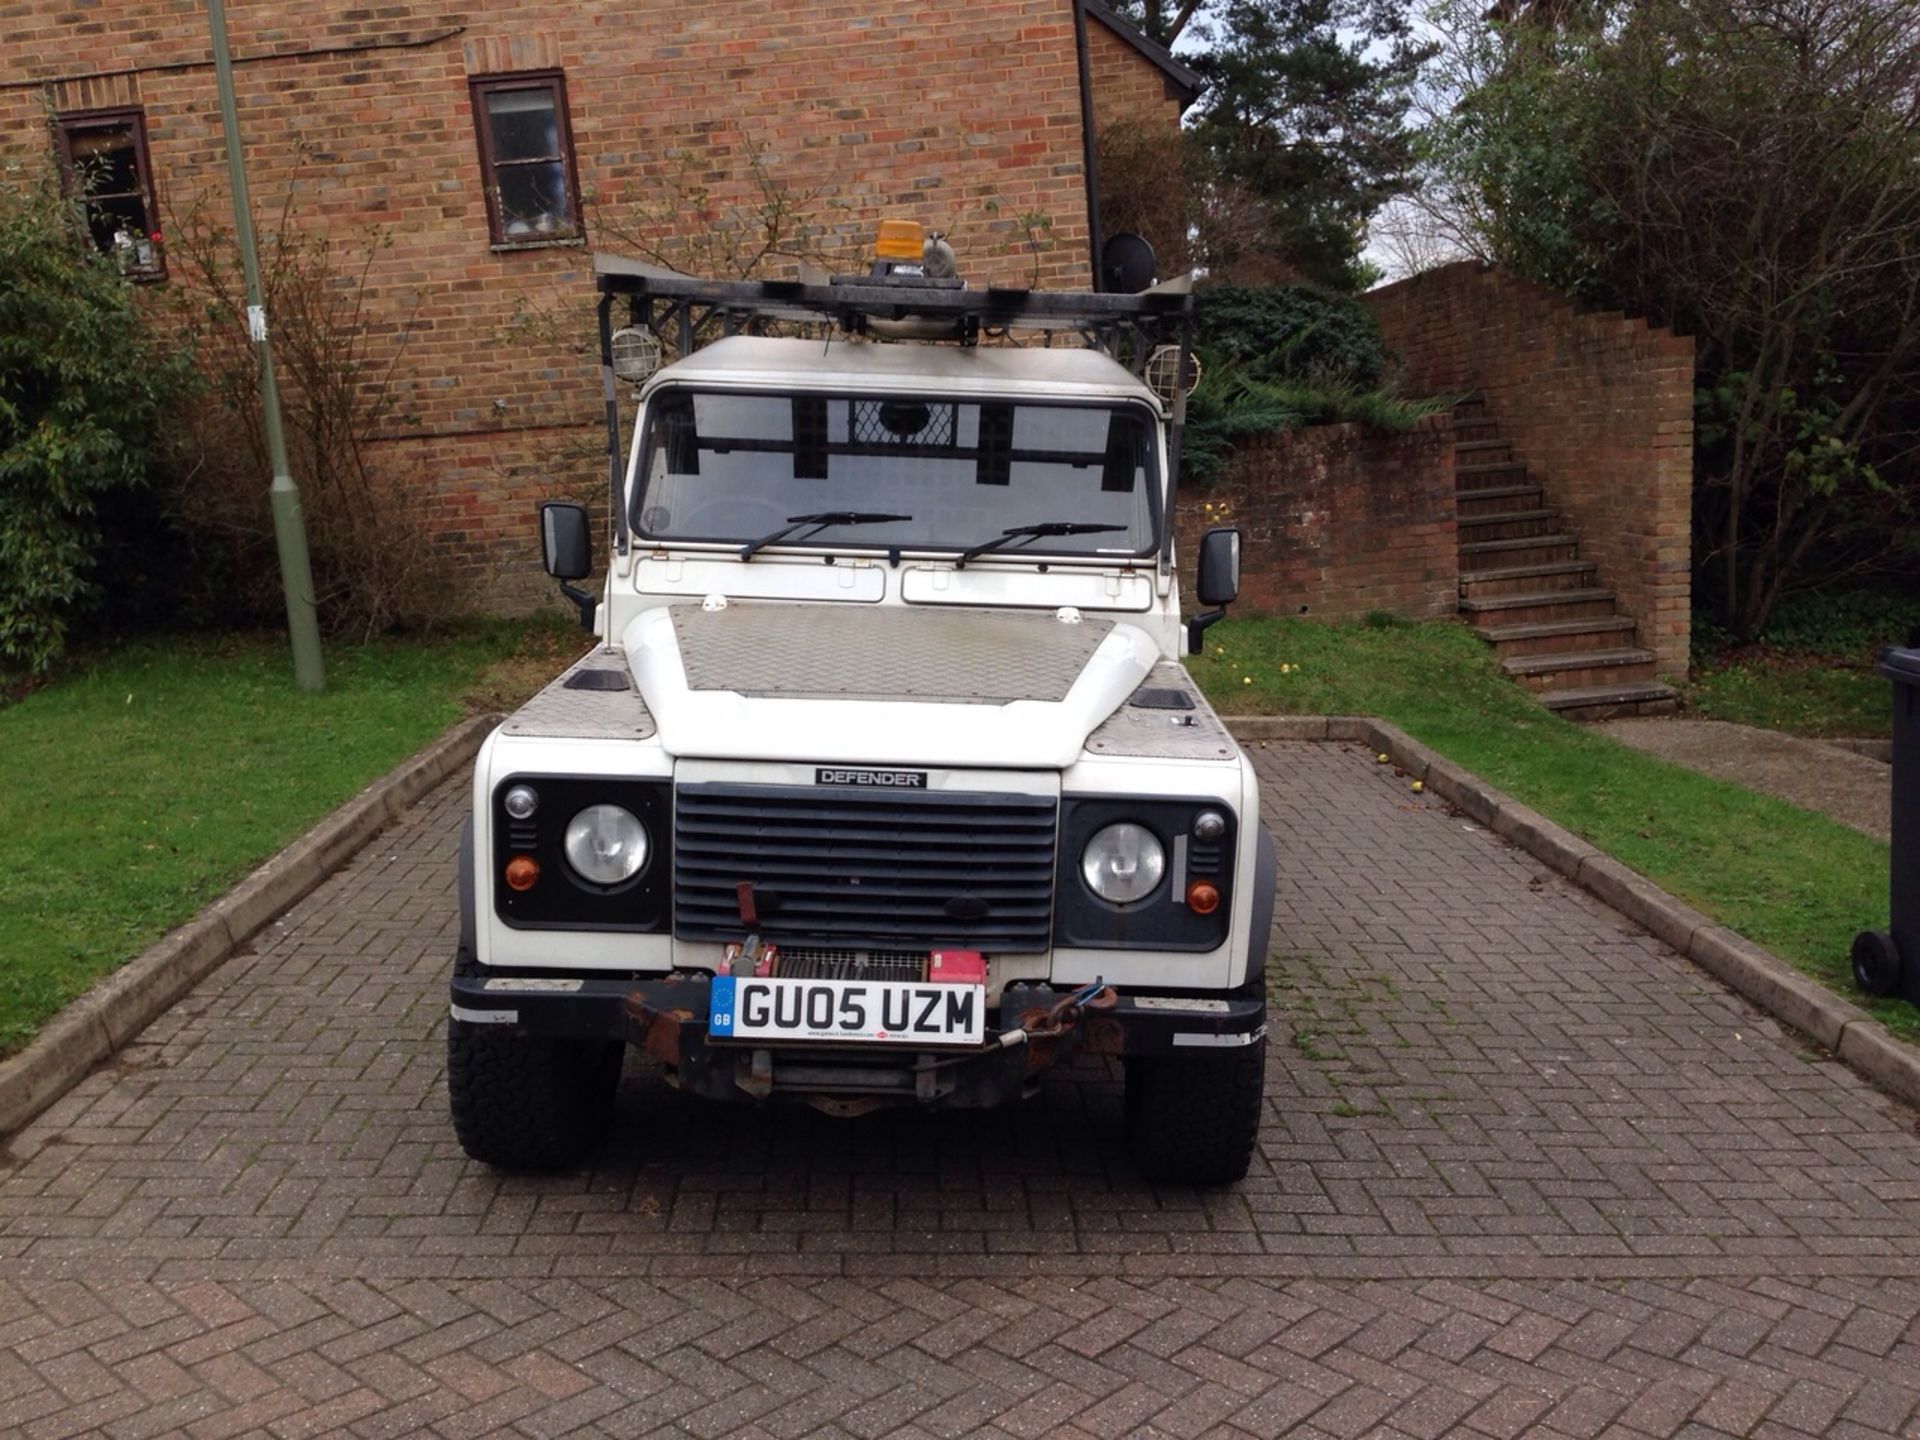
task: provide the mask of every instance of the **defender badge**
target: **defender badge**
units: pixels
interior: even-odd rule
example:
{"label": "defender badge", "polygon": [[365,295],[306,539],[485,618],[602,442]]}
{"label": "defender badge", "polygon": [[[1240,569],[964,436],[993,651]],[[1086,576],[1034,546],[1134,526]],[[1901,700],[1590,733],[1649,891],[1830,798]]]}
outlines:
{"label": "defender badge", "polygon": [[927,789],[928,775],[926,771],[820,767],[816,771],[815,784],[901,789]]}

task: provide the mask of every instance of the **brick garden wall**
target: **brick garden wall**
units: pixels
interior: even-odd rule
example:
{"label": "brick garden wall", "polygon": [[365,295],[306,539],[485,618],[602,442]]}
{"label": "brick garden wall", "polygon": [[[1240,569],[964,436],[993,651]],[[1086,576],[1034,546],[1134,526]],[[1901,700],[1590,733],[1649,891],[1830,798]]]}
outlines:
{"label": "brick garden wall", "polygon": [[1616,590],[1623,610],[1639,620],[1640,644],[1656,652],[1663,673],[1684,674],[1688,668],[1690,635],[1693,341],[1616,313],[1585,313],[1560,294],[1474,262],[1463,261],[1374,291],[1363,297],[1378,319],[1387,344],[1405,367],[1404,387],[1415,393],[1481,392],[1489,414],[1580,539],[1581,554],[1597,563],[1602,583]]}
{"label": "brick garden wall", "polygon": [[1249,613],[1302,614],[1332,620],[1355,620],[1376,609],[1415,618],[1436,618],[1456,614],[1458,565],[1451,418],[1443,414],[1424,419],[1410,432],[1395,434],[1352,424],[1321,426],[1250,441],[1236,448],[1220,482],[1190,488],[1175,505],[1184,592],[1190,596],[1200,535],[1212,524],[1233,524],[1243,528],[1241,609]]}
{"label": "brick garden wall", "polygon": [[[319,0],[301,7],[232,0],[229,23],[255,207],[270,229],[291,192],[296,225],[359,257],[373,249],[367,296],[374,368],[399,350],[400,416],[391,467],[433,518],[455,567],[485,606],[508,609],[547,589],[534,571],[531,503],[545,494],[595,492],[601,484],[589,245],[630,252],[619,232],[637,223],[634,196],[661,196],[677,176],[710,193],[706,215],[686,204],[681,223],[696,232],[758,197],[746,156],[757,149],[775,182],[827,228],[835,258],[860,265],[878,218],[907,215],[950,234],[971,281],[1082,287],[1088,279],[1077,61],[1067,0],[989,0],[963,7],[875,7],[846,0],[710,0],[695,6],[586,0],[485,0],[460,10]],[[0,164],[51,159],[50,113],[131,105],[144,110],[162,217],[176,234],[196,206],[216,221],[231,211],[204,7],[172,0],[20,0],[0,29]],[[471,75],[553,69],[565,72],[587,241],[505,251],[491,245],[467,83]],[[1106,77],[1148,77],[1156,105],[1172,113],[1157,70],[1098,25],[1089,26]],[[514,328],[521,312],[549,317],[545,339]],[[1049,220],[1036,251],[1021,215]]]}

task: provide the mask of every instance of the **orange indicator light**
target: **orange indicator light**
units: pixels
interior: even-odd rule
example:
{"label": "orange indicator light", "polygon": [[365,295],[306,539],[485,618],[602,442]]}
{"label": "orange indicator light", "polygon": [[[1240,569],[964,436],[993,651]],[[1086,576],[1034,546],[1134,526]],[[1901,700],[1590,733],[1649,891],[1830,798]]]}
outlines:
{"label": "orange indicator light", "polygon": [[1197,915],[1208,915],[1217,910],[1221,902],[1221,896],[1216,886],[1209,881],[1197,880],[1190,884],[1186,893],[1186,901],[1190,909]]}
{"label": "orange indicator light", "polygon": [[519,855],[509,860],[505,868],[505,881],[509,888],[517,892],[524,892],[531,889],[539,878],[540,868],[536,861],[527,856]]}

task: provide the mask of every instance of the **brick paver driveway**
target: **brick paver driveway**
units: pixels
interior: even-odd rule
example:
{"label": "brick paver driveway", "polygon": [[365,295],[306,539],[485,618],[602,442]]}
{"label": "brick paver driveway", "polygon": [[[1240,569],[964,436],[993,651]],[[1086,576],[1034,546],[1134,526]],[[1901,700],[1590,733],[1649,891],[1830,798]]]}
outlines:
{"label": "brick paver driveway", "polygon": [[24,1435],[481,1432],[733,1435],[1171,1434],[1910,1434],[1920,1389],[1920,1152],[1913,1115],[1792,1041],[1666,950],[1348,747],[1274,744],[1259,750],[1282,861],[1268,1114],[1254,1174],[1228,1193],[1155,1192],[1129,1171],[1117,1133],[1118,1084],[1101,1068],[1076,1070],[1020,1112],[836,1123],[806,1112],[700,1108],[632,1068],[617,1136],[590,1174],[506,1181],[463,1160],[444,1120],[441,1025],[458,786],[442,792],[12,1145],[0,1173],[0,1430]]}

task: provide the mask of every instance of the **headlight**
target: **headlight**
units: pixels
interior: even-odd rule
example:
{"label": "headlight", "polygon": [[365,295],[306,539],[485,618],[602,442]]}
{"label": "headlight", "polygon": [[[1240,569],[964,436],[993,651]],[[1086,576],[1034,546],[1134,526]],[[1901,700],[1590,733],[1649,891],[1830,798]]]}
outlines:
{"label": "headlight", "polygon": [[648,835],[638,819],[626,809],[611,804],[596,804],[579,811],[566,826],[563,851],[574,870],[585,880],[602,885],[616,885],[633,877],[644,867],[649,851]]}
{"label": "headlight", "polygon": [[1124,822],[1107,826],[1092,835],[1081,857],[1081,871],[1086,884],[1096,895],[1115,903],[1126,903],[1142,899],[1157,887],[1165,871],[1165,850],[1151,832],[1136,823]]}

